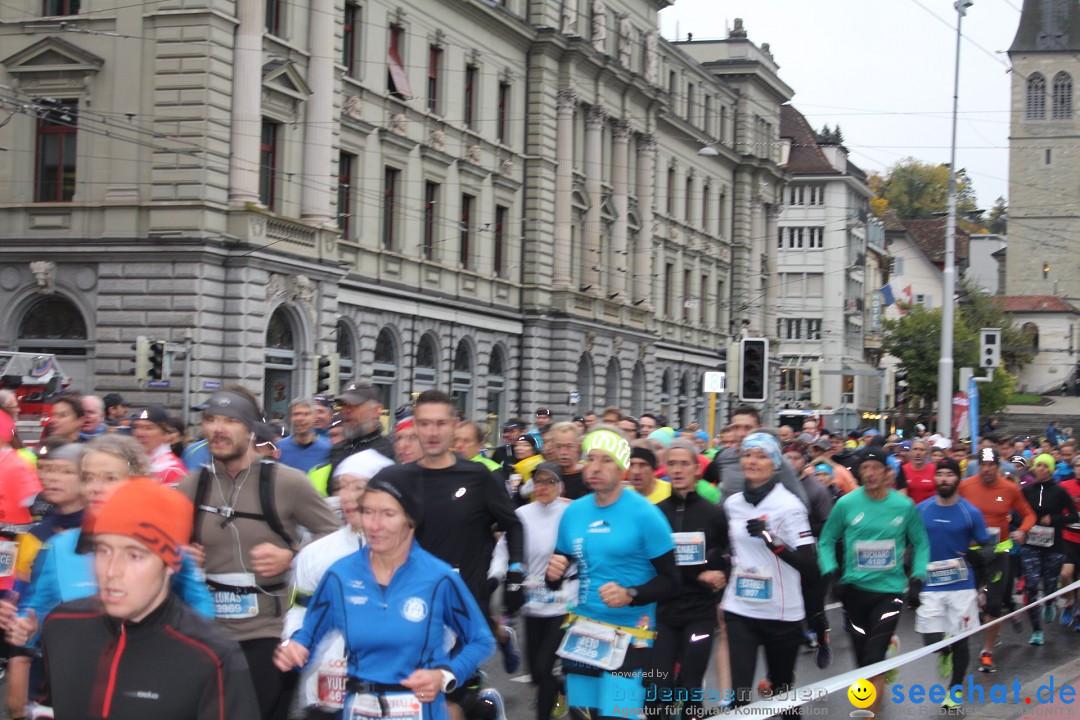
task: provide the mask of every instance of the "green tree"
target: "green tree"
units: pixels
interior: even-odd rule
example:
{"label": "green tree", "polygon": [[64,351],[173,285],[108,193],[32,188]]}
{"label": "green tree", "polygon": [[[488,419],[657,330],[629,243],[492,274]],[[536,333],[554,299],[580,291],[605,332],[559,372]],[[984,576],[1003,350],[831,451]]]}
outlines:
{"label": "green tree", "polygon": [[1003,196],[999,196],[990,211],[987,224],[987,229],[990,233],[1002,235],[1007,234],[1007,215],[1008,211],[1007,202]]}
{"label": "green tree", "polygon": [[[878,197],[886,201],[888,209],[894,210],[901,220],[930,218],[947,210],[949,168],[948,164],[933,165],[909,157],[893,165],[877,190]],[[957,202],[958,216],[961,220],[977,210],[977,199],[971,182],[964,168],[957,171]]]}

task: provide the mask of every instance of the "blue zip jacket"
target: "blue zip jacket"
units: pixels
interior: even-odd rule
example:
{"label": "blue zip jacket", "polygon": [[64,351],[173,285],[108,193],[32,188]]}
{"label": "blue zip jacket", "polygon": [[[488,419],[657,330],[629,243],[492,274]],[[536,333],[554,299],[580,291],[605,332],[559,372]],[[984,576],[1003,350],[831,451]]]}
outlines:
{"label": "blue zip jacket", "polygon": [[[494,651],[494,642],[485,617],[458,574],[448,565],[424,550],[413,540],[408,557],[385,588],[378,584],[371,567],[369,546],[334,563],[321,580],[308,606],[303,627],[290,638],[310,649],[316,647],[328,630],[337,629],[345,636],[349,675],[365,682],[398,685],[417,669],[449,669],[460,684],[465,682]],[[444,696],[440,693],[434,702],[423,704],[423,720],[449,720]],[[457,637],[457,649],[451,658],[446,641],[447,628]],[[346,709],[350,707],[351,696],[346,698]]]}
{"label": "blue zip jacket", "polygon": [[[74,529],[54,535],[42,550],[35,563],[35,579],[30,593],[19,599],[19,614],[26,616],[31,609],[37,614],[39,624],[59,604],[97,594],[97,587],[92,554],[78,554],[76,550],[82,530]],[[189,555],[184,554],[180,571],[172,576],[171,586],[174,593],[200,615],[210,619],[214,619],[214,604],[201,572]]]}

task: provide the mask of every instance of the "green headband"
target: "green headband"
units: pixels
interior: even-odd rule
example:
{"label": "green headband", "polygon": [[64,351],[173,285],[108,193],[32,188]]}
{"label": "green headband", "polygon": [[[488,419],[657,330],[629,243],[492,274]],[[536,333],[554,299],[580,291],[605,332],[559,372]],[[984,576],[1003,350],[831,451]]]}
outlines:
{"label": "green headband", "polygon": [[631,450],[626,439],[612,431],[604,429],[591,431],[583,440],[582,450],[585,455],[592,450],[599,450],[612,456],[618,463],[623,470],[628,470]]}

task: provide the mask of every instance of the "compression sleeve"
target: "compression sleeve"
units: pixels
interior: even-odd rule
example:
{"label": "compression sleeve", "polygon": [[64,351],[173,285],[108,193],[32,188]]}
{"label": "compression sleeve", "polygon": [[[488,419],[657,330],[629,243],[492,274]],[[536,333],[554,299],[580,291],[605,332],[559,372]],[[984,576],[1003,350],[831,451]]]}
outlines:
{"label": "compression sleeve", "polygon": [[681,575],[675,561],[674,551],[673,549],[660,556],[649,560],[658,574],[650,580],[642,585],[636,586],[637,596],[630,604],[637,606],[645,605],[664,600],[675,595],[681,588]]}
{"label": "compression sleeve", "polygon": [[785,562],[799,572],[807,589],[811,591],[819,585],[821,576],[818,567],[818,559],[814,545],[810,544],[800,546],[794,549],[785,546],[777,555],[781,561]]}
{"label": "compression sleeve", "polygon": [[171,585],[177,596],[194,610],[205,618],[212,619],[216,616],[213,600],[197,566],[191,556],[185,550],[182,557],[182,564],[179,572],[174,575]]}
{"label": "compression sleeve", "polygon": [[487,486],[487,505],[490,513],[495,518],[498,529],[505,533],[510,565],[523,562],[524,556],[524,535],[521,523],[507,494],[504,483],[492,471],[489,475]]}

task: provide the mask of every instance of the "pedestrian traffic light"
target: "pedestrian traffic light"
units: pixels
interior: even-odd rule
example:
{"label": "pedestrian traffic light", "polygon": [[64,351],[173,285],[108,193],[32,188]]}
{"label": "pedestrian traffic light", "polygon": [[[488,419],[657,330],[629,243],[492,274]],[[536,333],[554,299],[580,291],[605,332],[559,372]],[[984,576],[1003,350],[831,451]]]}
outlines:
{"label": "pedestrian traffic light", "polygon": [[148,371],[147,376],[149,380],[164,380],[167,374],[165,366],[166,342],[159,340],[149,341]]}
{"label": "pedestrian traffic light", "polygon": [[741,340],[740,355],[740,369],[739,400],[746,402],[764,402],[767,398],[768,374],[768,340],[763,338],[745,338]]}
{"label": "pedestrian traffic light", "polygon": [[131,371],[137,382],[144,383],[148,378],[149,370],[150,340],[145,336],[138,336],[135,344],[131,346],[135,352],[134,363],[134,367]]}
{"label": "pedestrian traffic light", "polygon": [[908,374],[906,370],[898,370],[894,374],[894,389],[895,405],[899,407],[906,404],[906,391],[908,384],[907,378]]}
{"label": "pedestrian traffic light", "polygon": [[980,350],[979,361],[980,367],[989,368],[995,368],[1001,366],[1001,332],[1000,328],[982,328],[980,331]]}
{"label": "pedestrian traffic light", "polygon": [[340,357],[335,353],[319,356],[317,363],[316,390],[316,394],[328,394],[333,395],[337,393],[339,388],[340,366]]}

